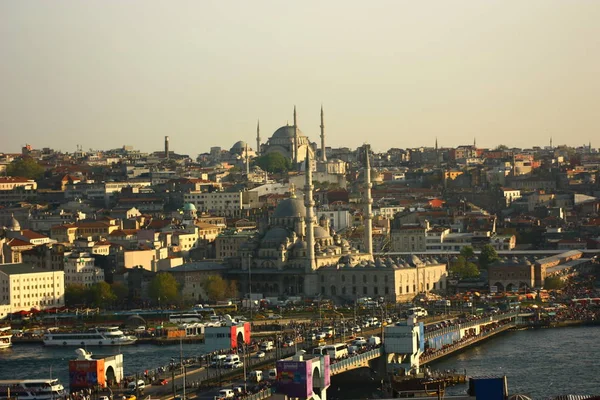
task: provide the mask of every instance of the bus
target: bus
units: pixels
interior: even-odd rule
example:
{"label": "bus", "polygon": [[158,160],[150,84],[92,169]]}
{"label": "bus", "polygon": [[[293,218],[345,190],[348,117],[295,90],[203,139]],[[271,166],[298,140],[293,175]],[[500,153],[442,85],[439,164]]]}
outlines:
{"label": "bus", "polygon": [[328,346],[319,346],[315,348],[314,348],[312,353],[313,355],[317,355],[319,356],[328,354],[326,347]]}
{"label": "bus", "polygon": [[201,322],[205,316],[210,316],[215,314],[213,309],[204,308],[206,309],[170,314],[169,317],[169,321],[173,323],[184,323]]}
{"label": "bus", "polygon": [[348,356],[348,347],[346,343],[336,343],[338,344],[329,345],[325,346],[325,350],[332,360],[338,360]]}

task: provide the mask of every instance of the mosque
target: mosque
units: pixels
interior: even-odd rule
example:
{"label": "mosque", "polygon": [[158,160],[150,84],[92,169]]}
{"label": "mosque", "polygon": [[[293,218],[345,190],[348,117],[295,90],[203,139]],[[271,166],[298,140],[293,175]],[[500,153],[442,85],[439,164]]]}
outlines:
{"label": "mosque", "polygon": [[[241,293],[260,293],[264,296],[297,295],[306,296],[325,296],[339,300],[349,301],[359,297],[372,296],[383,297],[390,301],[398,301],[411,298],[420,292],[446,288],[446,265],[433,260],[421,260],[414,256],[407,259],[373,258],[372,227],[372,209],[370,165],[367,153],[364,175],[362,202],[364,209],[364,252],[357,250],[333,230],[326,218],[316,219],[314,210],[312,161],[313,153],[307,145],[302,156],[305,172],[304,199],[299,199],[293,192],[290,198],[280,202],[270,218],[268,225],[262,228],[258,235],[240,247],[239,257],[233,258],[228,275],[239,282]],[[293,149],[292,155],[301,156]],[[266,152],[269,146],[263,146]],[[296,141],[289,144],[300,143]]]}

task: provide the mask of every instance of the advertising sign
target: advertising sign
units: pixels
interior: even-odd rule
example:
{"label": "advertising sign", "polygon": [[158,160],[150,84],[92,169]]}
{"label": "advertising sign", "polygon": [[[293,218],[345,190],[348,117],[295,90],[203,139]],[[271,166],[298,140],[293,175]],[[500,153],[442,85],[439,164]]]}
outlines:
{"label": "advertising sign", "polygon": [[330,386],[330,379],[331,381],[330,372],[330,355],[326,355],[322,358],[323,362],[322,367],[322,371],[324,382],[324,387],[326,388]]}
{"label": "advertising sign", "polygon": [[498,287],[494,285],[493,285],[491,286],[490,287],[490,293],[497,293],[498,289]]}
{"label": "advertising sign", "polygon": [[234,349],[238,347],[237,338],[237,327],[235,326],[231,326],[230,329],[230,348]]}
{"label": "advertising sign", "polygon": [[281,360],[277,362],[277,386],[279,392],[293,398],[310,398],[312,394],[313,381],[312,370],[312,360],[302,361],[293,361]]}
{"label": "advertising sign", "polygon": [[69,386],[71,390],[75,389],[96,387],[99,385],[103,387],[105,386],[104,362],[103,358],[98,360],[69,360]]}
{"label": "advertising sign", "polygon": [[251,325],[249,322],[245,322],[247,323],[244,323],[244,340],[246,344],[246,345],[250,345],[251,329]]}

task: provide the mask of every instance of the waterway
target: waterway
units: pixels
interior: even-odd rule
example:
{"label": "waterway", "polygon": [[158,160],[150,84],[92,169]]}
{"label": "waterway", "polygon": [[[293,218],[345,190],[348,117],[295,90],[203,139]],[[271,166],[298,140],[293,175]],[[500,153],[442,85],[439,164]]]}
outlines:
{"label": "waterway", "polygon": [[[536,400],[562,394],[600,394],[600,359],[600,326],[567,328],[509,331],[436,362],[430,363],[433,369],[466,371],[469,376],[507,376],[510,394],[520,393],[528,395]],[[58,377],[64,384],[68,384],[68,360],[74,358],[74,348],[52,347],[30,344],[18,344],[9,349],[0,351],[0,379]],[[180,355],[179,346],[134,345],[117,348],[89,348],[97,354],[112,354],[121,351],[124,355],[125,374],[142,373],[147,368],[168,364],[172,358],[178,359]],[[364,390],[353,390],[349,397],[341,393],[332,397],[363,399],[376,397],[376,386],[367,389],[366,385],[361,385]],[[203,354],[203,344],[183,344],[183,358],[194,357]],[[459,394],[466,392],[466,385],[450,388],[450,393]]]}

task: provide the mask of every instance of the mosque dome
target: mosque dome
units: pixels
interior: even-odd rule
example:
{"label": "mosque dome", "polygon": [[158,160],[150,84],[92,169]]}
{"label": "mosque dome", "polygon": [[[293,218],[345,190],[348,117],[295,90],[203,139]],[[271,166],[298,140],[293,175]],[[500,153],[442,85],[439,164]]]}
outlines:
{"label": "mosque dome", "polygon": [[314,229],[314,235],[315,239],[318,239],[329,238],[330,236],[326,229],[320,226],[315,226]]}
{"label": "mosque dome", "polygon": [[192,203],[185,203],[183,207],[183,211],[197,211],[197,210],[194,204]]}
{"label": "mosque dome", "polygon": [[230,153],[234,153],[239,154],[245,151],[245,149],[247,145],[247,143],[243,141],[238,141],[231,147],[230,152]]}
{"label": "mosque dome", "polygon": [[299,214],[302,218],[306,216],[306,210],[302,200],[295,198],[290,198],[282,201],[278,204],[272,216],[272,217],[276,218],[280,218],[297,217]]}
{"label": "mosque dome", "polygon": [[288,232],[286,229],[278,227],[274,227],[267,231],[265,235],[263,240],[266,241],[270,241],[283,242],[288,236]]}
{"label": "mosque dome", "polygon": [[[276,130],[272,136],[272,138],[278,138],[283,139],[294,138],[295,134],[295,128],[294,126],[286,125]],[[299,136],[303,135],[299,128],[298,131],[298,136]]]}

